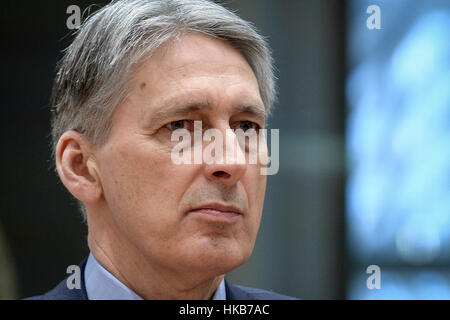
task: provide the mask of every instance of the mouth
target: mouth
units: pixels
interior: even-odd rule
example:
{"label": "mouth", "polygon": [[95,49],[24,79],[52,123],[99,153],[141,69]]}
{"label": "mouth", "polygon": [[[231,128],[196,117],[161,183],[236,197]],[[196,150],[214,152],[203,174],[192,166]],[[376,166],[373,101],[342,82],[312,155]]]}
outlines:
{"label": "mouth", "polygon": [[238,208],[238,207],[230,205],[225,205],[217,203],[208,203],[210,204],[205,204],[194,208],[187,212],[187,214],[193,214],[198,215],[205,218],[215,220],[220,220],[226,222],[232,222],[239,217],[243,215],[243,211]]}

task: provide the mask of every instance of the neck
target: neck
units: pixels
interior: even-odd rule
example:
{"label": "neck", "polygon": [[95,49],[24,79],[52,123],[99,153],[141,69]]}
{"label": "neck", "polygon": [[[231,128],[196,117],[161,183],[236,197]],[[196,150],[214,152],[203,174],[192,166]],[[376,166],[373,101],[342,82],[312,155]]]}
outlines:
{"label": "neck", "polygon": [[204,300],[211,299],[224,276],[225,275],[213,275],[193,270],[177,270],[156,264],[148,257],[144,256],[134,245],[127,240],[113,223],[107,223],[95,224],[96,228],[92,228],[88,217],[89,232],[88,237],[88,245],[93,255],[100,264],[131,290],[144,299],[153,300]]}

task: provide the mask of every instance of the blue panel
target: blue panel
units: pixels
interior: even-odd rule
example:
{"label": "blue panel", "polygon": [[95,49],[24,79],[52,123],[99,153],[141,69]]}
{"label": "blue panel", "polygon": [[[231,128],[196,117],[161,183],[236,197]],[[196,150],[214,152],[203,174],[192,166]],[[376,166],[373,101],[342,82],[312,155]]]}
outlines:
{"label": "blue panel", "polygon": [[[347,101],[349,109],[347,132],[347,155],[349,170],[349,178],[347,188],[347,207],[348,245],[353,265],[375,264],[395,266],[397,271],[389,274],[385,289],[368,293],[365,282],[355,275],[350,285],[350,296],[354,298],[375,297],[390,297],[419,298],[421,290],[412,290],[418,286],[436,292],[443,298],[450,298],[448,277],[437,273],[427,278],[402,277],[401,267],[425,268],[432,265],[450,266],[450,2],[443,6],[442,1],[396,1],[393,5],[382,1],[381,10],[382,30],[359,30],[366,28],[361,19],[365,12],[363,3],[369,5],[377,1],[350,1],[348,55],[351,68],[347,82]],[[444,280],[442,286],[438,285],[440,277]]]}

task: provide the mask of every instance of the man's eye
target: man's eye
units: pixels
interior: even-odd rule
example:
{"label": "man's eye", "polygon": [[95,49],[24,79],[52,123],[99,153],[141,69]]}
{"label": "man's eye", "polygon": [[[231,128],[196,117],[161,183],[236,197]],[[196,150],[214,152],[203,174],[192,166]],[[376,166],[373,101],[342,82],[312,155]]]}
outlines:
{"label": "man's eye", "polygon": [[193,129],[193,122],[190,120],[177,120],[179,121],[174,121],[169,123],[166,125],[165,126],[168,130],[173,131],[177,130],[178,129],[184,129],[192,131]]}
{"label": "man's eye", "polygon": [[240,129],[244,131],[245,132],[249,130],[249,129],[253,129],[256,131],[257,131],[261,128],[260,127],[257,123],[250,121],[239,121],[235,127],[234,125],[234,130]]}

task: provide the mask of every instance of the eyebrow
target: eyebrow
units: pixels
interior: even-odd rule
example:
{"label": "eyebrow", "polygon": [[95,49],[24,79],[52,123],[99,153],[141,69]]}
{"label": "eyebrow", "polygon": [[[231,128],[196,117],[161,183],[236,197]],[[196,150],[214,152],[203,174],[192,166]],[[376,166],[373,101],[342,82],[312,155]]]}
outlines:
{"label": "eyebrow", "polygon": [[265,108],[252,105],[239,105],[232,108],[233,113],[235,113],[248,114],[253,116],[263,123],[265,123],[266,117],[267,116]]}
{"label": "eyebrow", "polygon": [[[207,110],[211,110],[214,108],[209,103],[201,102],[192,102],[194,103],[181,104],[177,104],[166,107],[154,113],[149,121],[148,126],[150,129],[161,123],[168,121],[177,117],[185,116],[191,113],[201,111]],[[260,123],[265,123],[266,116],[266,112],[264,108],[252,105],[243,104],[245,105],[239,105],[232,108],[232,114],[247,114],[252,116],[262,122]]]}

